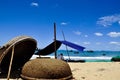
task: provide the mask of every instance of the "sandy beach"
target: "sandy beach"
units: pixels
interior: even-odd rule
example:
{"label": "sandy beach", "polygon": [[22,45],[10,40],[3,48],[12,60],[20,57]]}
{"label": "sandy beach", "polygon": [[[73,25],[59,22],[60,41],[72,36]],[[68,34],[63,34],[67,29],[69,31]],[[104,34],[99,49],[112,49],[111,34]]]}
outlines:
{"label": "sandy beach", "polygon": [[69,63],[70,66],[73,74],[74,79],[72,80],[120,80],[120,74],[119,76],[120,72],[120,62],[87,62],[85,63]]}
{"label": "sandy beach", "polygon": [[[78,62],[74,63],[76,62],[70,62],[68,63],[71,69],[73,75],[73,79],[71,80],[119,80],[120,78],[120,62],[88,62],[82,63]],[[9,79],[12,80],[23,80],[19,78],[20,79]],[[2,79],[4,78],[0,79],[1,80],[5,80],[7,79]]]}

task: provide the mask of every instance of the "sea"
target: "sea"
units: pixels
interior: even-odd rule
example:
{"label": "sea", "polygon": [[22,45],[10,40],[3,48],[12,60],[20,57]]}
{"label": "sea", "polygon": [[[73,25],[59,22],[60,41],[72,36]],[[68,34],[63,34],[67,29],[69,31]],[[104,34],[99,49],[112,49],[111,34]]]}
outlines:
{"label": "sea", "polygon": [[[64,57],[65,60],[70,60],[68,59],[73,60],[77,60],[75,61],[80,60],[85,60],[85,62],[111,62],[112,57],[119,56],[120,56],[120,51],[84,51],[80,52],[82,51],[70,50],[57,50],[57,55],[58,55],[62,53]],[[55,54],[56,53],[52,53],[52,54],[44,56],[45,57],[47,57],[54,58]],[[33,59],[39,55],[35,55],[30,59]]]}

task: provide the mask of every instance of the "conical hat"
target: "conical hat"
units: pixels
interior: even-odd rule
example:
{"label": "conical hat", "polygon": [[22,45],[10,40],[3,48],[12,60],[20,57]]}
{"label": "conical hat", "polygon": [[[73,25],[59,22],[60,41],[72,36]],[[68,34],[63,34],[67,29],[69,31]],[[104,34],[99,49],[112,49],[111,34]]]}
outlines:
{"label": "conical hat", "polygon": [[40,58],[42,59],[34,59],[30,61],[26,62],[22,69],[22,72],[21,76],[23,79],[30,80],[66,80],[72,78],[72,74],[71,70],[69,66],[65,61],[54,59]]}
{"label": "conical hat", "polygon": [[12,47],[15,46],[14,53],[13,61],[12,65],[12,69],[10,70],[16,70],[22,67],[32,56],[33,55],[36,48],[37,44],[36,40],[31,37],[27,36],[20,36],[16,37],[11,40],[0,49],[0,66],[1,72],[8,72],[8,70],[10,62],[12,50]]}

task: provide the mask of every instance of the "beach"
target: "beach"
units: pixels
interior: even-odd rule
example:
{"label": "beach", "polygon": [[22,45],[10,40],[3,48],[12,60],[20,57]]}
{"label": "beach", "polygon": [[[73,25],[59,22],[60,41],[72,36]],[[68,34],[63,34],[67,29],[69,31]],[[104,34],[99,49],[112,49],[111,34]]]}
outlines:
{"label": "beach", "polygon": [[67,63],[69,64],[72,71],[73,77],[74,79],[72,80],[120,80],[120,62],[89,62],[81,63],[77,62],[79,63]]}
{"label": "beach", "polygon": [[[68,62],[69,65],[71,69],[73,75],[73,79],[70,80],[119,80],[120,78],[120,62],[87,62],[83,63],[79,62]],[[23,80],[20,78],[18,79],[9,79],[12,80]],[[5,78],[3,79],[2,77],[0,80],[6,80]]]}

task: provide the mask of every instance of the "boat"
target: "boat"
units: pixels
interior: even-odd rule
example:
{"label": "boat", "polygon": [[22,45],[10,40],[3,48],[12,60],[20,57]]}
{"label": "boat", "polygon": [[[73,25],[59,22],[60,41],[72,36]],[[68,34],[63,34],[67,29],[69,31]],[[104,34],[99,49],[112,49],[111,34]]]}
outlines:
{"label": "boat", "polygon": [[26,62],[31,58],[34,53],[34,51],[36,48],[37,44],[36,40],[31,37],[25,36],[17,36],[19,37],[15,37],[15,38],[11,40],[0,49],[1,50],[0,57],[0,66],[1,72],[8,72],[8,70],[10,62],[11,57],[10,57],[12,53],[12,49],[14,45],[15,46],[14,53],[14,57],[12,65],[12,69],[10,70],[15,70],[21,68],[24,64]]}
{"label": "boat", "polygon": [[92,50],[87,50],[87,52],[91,53],[95,52]]}
{"label": "boat", "polygon": [[116,57],[112,57],[111,60],[111,61],[116,62],[120,62],[120,56],[114,56]]}
{"label": "boat", "polygon": [[[27,36],[20,36],[16,37],[11,40],[4,45],[0,48],[0,78],[4,76],[6,79],[6,77],[8,73],[9,70],[11,73],[10,77],[13,76],[11,77],[15,76],[13,77],[18,77],[19,74],[20,76],[20,72],[23,65],[28,61],[29,61],[29,60],[32,56],[33,55],[35,50],[37,46],[37,41],[31,37]],[[12,76],[12,73],[16,73],[18,75],[13,74]],[[13,57],[11,56],[12,54],[13,56]]]}
{"label": "boat", "polygon": [[77,60],[67,59],[64,61],[69,62],[82,62],[83,63],[87,61],[83,60]]}
{"label": "boat", "polygon": [[74,54],[79,54],[79,52],[78,51],[74,51]]}

